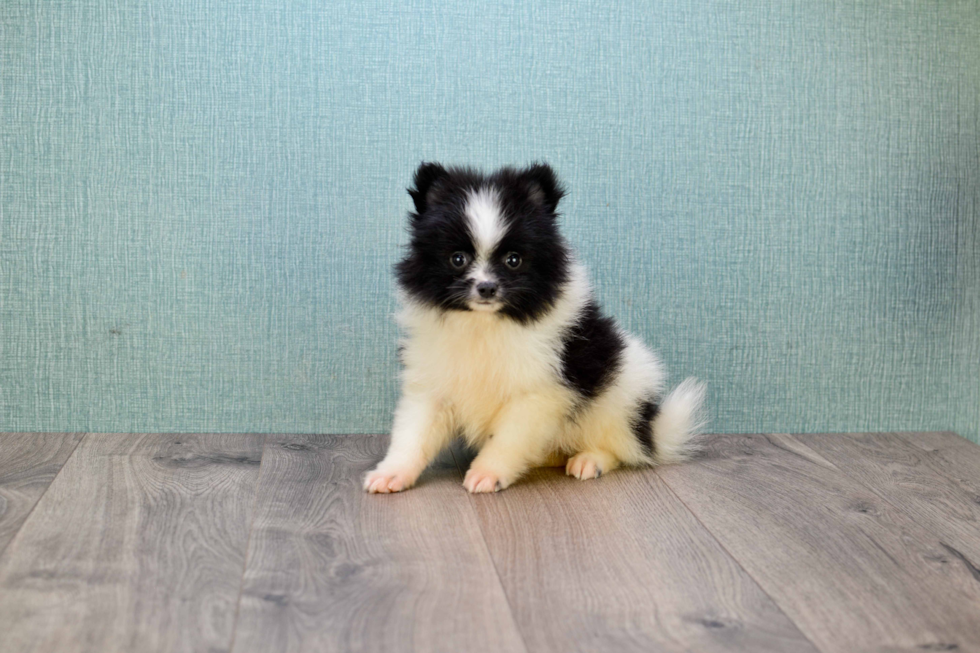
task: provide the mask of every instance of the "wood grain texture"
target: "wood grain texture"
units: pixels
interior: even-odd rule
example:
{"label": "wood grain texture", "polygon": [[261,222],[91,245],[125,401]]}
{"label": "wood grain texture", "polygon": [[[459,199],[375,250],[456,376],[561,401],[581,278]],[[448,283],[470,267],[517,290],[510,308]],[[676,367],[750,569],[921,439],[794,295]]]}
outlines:
{"label": "wood grain texture", "polygon": [[389,438],[377,436],[271,436],[265,454],[234,648],[234,652],[405,651],[524,651],[523,646],[455,466],[444,459],[427,471],[416,488],[398,495],[369,495],[360,490],[361,477],[383,456]]}
{"label": "wood grain texture", "polygon": [[824,652],[955,650],[980,650],[980,579],[963,564],[949,564],[950,555],[938,537],[792,436],[745,436],[711,436],[703,456],[696,464],[659,469],[659,475],[812,641]]}
{"label": "wood grain texture", "polygon": [[4,551],[53,479],[84,436],[82,433],[0,433],[0,555]]}
{"label": "wood grain texture", "polygon": [[980,446],[949,432],[913,434],[886,433],[810,436],[794,436],[853,478],[863,484],[939,538],[941,543],[950,553],[946,560],[951,564],[964,564],[970,569],[980,569]]}
{"label": "wood grain texture", "polygon": [[93,652],[224,651],[230,644],[264,437],[245,435],[157,435],[89,434],[70,458],[0,560],[0,624],[4,653],[89,651]]}
{"label": "wood grain texture", "polygon": [[812,651],[816,649],[650,470],[620,470],[594,481],[582,482],[565,476],[561,469],[538,469],[502,494],[471,496],[485,537],[520,628],[530,651]]}

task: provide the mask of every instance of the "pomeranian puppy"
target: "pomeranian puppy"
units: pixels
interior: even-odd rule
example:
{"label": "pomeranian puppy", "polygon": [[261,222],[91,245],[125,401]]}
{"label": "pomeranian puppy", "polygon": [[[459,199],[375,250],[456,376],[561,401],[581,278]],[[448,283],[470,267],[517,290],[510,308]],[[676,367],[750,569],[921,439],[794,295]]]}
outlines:
{"label": "pomeranian puppy", "polygon": [[581,480],[597,478],[621,465],[653,465],[681,461],[692,452],[692,438],[699,429],[704,386],[692,377],[663,398],[664,371],[655,354],[602,313],[592,293],[585,271],[558,230],[557,205],[565,193],[549,165],[536,164],[521,170],[505,167],[487,176],[469,168],[448,168],[424,162],[416,172],[410,193],[416,210],[408,215],[411,239],[407,255],[396,267],[400,306],[402,393],[394,417],[390,445],[384,460],[364,478],[363,489],[372,493],[398,492],[411,487],[432,459],[458,435],[479,451],[465,476],[464,487],[472,494],[505,490],[533,466],[565,465],[566,473]]}

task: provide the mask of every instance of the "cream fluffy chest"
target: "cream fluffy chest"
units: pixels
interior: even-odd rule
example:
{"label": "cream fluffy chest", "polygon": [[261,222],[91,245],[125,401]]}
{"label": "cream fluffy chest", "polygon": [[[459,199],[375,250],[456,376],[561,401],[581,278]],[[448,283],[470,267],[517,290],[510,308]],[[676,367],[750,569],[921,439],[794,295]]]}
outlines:
{"label": "cream fluffy chest", "polygon": [[488,434],[496,415],[502,406],[512,399],[531,393],[544,393],[559,401],[572,400],[571,393],[560,381],[560,364],[561,330],[543,325],[525,326],[494,314],[475,312],[438,312],[408,304],[399,314],[399,321],[406,333],[403,343],[404,381],[413,391],[425,393],[450,408],[457,422],[471,438],[479,439]]}

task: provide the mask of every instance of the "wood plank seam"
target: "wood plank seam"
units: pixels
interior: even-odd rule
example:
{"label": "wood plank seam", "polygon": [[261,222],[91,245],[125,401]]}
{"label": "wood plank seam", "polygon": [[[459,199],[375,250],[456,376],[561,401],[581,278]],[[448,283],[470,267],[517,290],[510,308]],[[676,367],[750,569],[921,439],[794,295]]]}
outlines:
{"label": "wood plank seam", "polygon": [[[582,482],[568,477],[561,468],[535,470],[525,481],[499,495],[473,498],[484,536],[530,651],[606,650],[629,651],[777,651],[820,652],[692,515],[649,470],[625,470],[596,481]],[[465,454],[457,452],[457,461],[465,465]]]}
{"label": "wood plank seam", "polygon": [[[793,439],[796,445],[804,448],[823,459],[836,470],[865,488],[890,505],[914,523],[929,532],[933,530],[930,524],[922,521],[920,517],[916,515],[915,511],[909,509],[900,502],[896,502],[889,494],[850,471],[835,464],[807,445],[805,441],[799,436],[804,434],[785,434]],[[936,539],[941,546],[963,564],[968,573],[980,583],[980,569],[967,557],[957,549],[944,542],[940,536],[936,533]]]}
{"label": "wood plank seam", "polygon": [[[525,651],[531,652],[525,637],[520,627],[518,626],[519,622],[505,588],[495,559],[491,552],[484,533],[483,526],[478,514],[473,505],[473,496],[468,494],[467,499],[467,503],[478,524],[480,533],[480,539],[483,543],[488,558],[493,568],[494,573],[515,627],[516,633],[522,644]],[[461,491],[466,491],[462,489],[462,481],[464,477],[464,472],[461,468],[458,458],[456,454],[455,446],[451,446],[449,450],[457,470]]]}
{"label": "wood plank seam", "polygon": [[17,538],[29,520],[34,511],[56,479],[61,473],[67,463],[74,455],[80,445],[89,435],[86,431],[79,439],[68,456],[34,503],[31,507],[15,534],[0,550],[0,559],[4,553]]}
{"label": "wood plank seam", "polygon": [[245,575],[247,571],[251,551],[252,537],[258,510],[259,490],[262,477],[262,466],[266,452],[269,438],[269,434],[263,434],[263,443],[262,447],[252,503],[249,530],[247,539],[238,595],[235,605],[235,612],[232,620],[230,641],[228,647],[229,653],[234,651],[238,620],[245,586]]}
{"label": "wood plank seam", "polygon": [[[659,473],[655,466],[654,471],[658,479],[667,489],[704,529],[719,546],[752,581],[759,589],[786,618],[791,623],[797,628],[804,638],[812,644],[817,650],[822,650],[796,621],[787,613],[776,599],[768,592],[764,586],[743,564],[733,553],[700,518],[674,490],[669,484]],[[644,475],[645,481],[653,483]],[[691,463],[697,463],[695,458]]]}
{"label": "wood plank seam", "polygon": [[221,436],[205,434],[92,434],[83,440],[39,504],[29,523],[0,562],[0,648],[21,651],[227,650],[238,591],[234,586],[244,558],[263,436]]}
{"label": "wood plank seam", "polygon": [[[841,469],[845,457],[838,464],[791,436],[775,434],[718,435],[707,441],[705,460],[688,474],[675,467],[659,471],[677,495],[687,497],[689,508],[717,527],[712,532],[739,553],[737,560],[766,580],[763,586],[779,597],[778,605],[806,626],[799,629],[825,651],[941,649],[965,648],[976,650],[980,635],[972,606],[977,605],[976,577],[949,563],[958,558],[942,545],[934,532]],[[779,547],[757,546],[760,539],[782,539]]]}

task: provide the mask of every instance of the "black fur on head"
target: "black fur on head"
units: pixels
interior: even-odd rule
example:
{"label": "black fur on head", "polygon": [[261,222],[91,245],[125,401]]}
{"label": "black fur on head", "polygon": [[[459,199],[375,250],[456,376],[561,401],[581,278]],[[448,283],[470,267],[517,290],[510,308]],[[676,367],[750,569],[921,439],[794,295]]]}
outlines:
{"label": "black fur on head", "polygon": [[438,190],[437,183],[448,176],[448,172],[440,165],[436,163],[423,162],[416,171],[414,177],[414,187],[407,190],[412,198],[416,208],[416,217],[424,213],[428,204],[430,191],[434,197]]}
{"label": "black fur on head", "polygon": [[[553,170],[546,164],[535,164],[521,170],[505,167],[487,175],[470,168],[454,167],[446,168],[436,163],[423,163],[414,174],[414,187],[408,190],[415,204],[415,211],[409,214],[410,243],[407,255],[396,267],[398,284],[413,300],[448,311],[468,311],[485,307],[473,303],[476,298],[475,285],[479,279],[490,279],[498,288],[493,299],[496,315],[527,323],[540,317],[552,307],[568,278],[569,251],[558,229],[556,208],[564,192]],[[475,222],[475,214],[485,215],[489,212],[498,216],[489,246]],[[474,211],[474,197],[490,198],[482,213]],[[462,254],[455,262],[464,261],[464,265],[453,264],[453,254]]]}
{"label": "black fur on head", "polygon": [[564,190],[551,167],[546,164],[536,163],[524,170],[521,175],[528,189],[529,194],[532,199],[543,206],[548,211],[553,213],[556,209],[558,203],[565,194]]}

